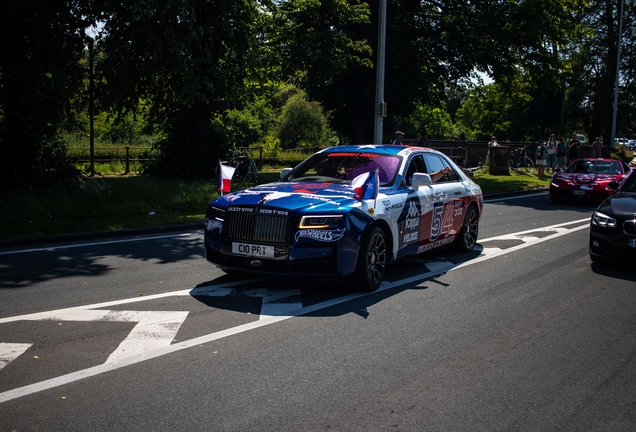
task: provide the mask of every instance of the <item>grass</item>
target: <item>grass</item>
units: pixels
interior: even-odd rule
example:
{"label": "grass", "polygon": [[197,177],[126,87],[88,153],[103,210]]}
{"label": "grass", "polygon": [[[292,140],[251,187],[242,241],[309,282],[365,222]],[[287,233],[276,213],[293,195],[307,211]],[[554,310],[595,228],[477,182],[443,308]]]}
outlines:
{"label": "grass", "polygon": [[[101,230],[118,230],[150,226],[204,221],[207,203],[220,195],[212,182],[191,182],[154,178],[143,176],[119,176],[89,178],[77,190],[11,192],[0,195],[0,241],[28,237]],[[485,194],[523,190],[548,186],[548,180],[538,180],[536,172],[529,175],[512,174],[508,176],[493,176],[487,173],[477,172],[473,178],[482,188]],[[279,177],[279,171],[260,172],[261,183],[275,182]],[[245,185],[233,183],[233,190],[241,190]]]}

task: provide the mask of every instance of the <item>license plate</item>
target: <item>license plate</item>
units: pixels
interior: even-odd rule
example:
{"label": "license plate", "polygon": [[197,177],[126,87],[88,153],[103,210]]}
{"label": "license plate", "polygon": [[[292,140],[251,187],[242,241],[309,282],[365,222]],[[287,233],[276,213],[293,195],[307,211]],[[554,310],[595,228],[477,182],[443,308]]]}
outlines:
{"label": "license plate", "polygon": [[635,248],[636,248],[636,238],[630,238],[629,241],[629,246]]}
{"label": "license plate", "polygon": [[232,252],[236,254],[248,256],[274,258],[274,246],[257,245],[245,243],[233,242],[232,245]]}
{"label": "license plate", "polygon": [[574,190],[571,192],[575,195],[584,195],[587,193],[583,190]]}

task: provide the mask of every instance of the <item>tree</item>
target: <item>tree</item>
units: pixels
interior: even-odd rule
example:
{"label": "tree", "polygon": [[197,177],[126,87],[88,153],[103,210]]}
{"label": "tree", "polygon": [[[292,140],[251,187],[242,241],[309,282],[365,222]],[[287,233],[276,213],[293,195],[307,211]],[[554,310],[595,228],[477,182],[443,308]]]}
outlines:
{"label": "tree", "polygon": [[[571,64],[571,73],[568,79],[567,101],[566,106],[569,128],[576,131],[581,125],[589,137],[603,136],[608,144],[611,135],[612,119],[618,46],[619,8],[620,2],[615,0],[593,1],[580,18],[588,30],[588,37],[571,46],[567,54]],[[636,46],[634,42],[636,38],[634,27],[636,19],[636,3],[632,0],[625,0],[625,9],[623,13],[623,43],[621,55],[620,92],[619,97],[617,133],[624,134],[634,131],[634,119],[636,115]]]}
{"label": "tree", "polygon": [[105,57],[98,65],[105,84],[101,91],[103,104],[122,112],[135,109],[140,98],[150,103],[149,117],[164,131],[165,138],[157,144],[162,154],[150,171],[155,174],[195,178],[206,178],[213,174],[211,168],[228,144],[226,132],[213,127],[213,117],[230,109],[240,107],[240,101],[246,88],[245,81],[253,67],[257,28],[260,19],[256,0],[216,0],[212,2],[197,0],[134,0],[130,2],[104,1],[104,26],[100,45]]}
{"label": "tree", "polygon": [[71,98],[81,86],[84,73],[81,60],[85,52],[85,41],[84,28],[89,25],[85,19],[87,11],[81,1],[36,1],[30,2],[4,2],[2,6],[2,51],[0,71],[0,141],[2,148],[2,156],[0,164],[0,188],[12,189],[51,186],[73,180],[78,173],[66,159],[64,146],[58,135],[59,126],[66,116]]}
{"label": "tree", "polygon": [[324,115],[320,104],[316,102],[311,102],[306,100],[304,94],[297,94],[289,99],[283,108],[277,134],[283,149],[290,149],[302,146],[318,146],[323,144],[327,137],[327,120]]}

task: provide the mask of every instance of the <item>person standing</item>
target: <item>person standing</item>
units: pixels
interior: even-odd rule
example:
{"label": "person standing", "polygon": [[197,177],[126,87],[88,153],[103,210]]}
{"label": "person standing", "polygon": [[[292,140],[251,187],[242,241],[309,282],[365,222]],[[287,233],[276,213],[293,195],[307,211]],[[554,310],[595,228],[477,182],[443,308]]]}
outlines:
{"label": "person standing", "polygon": [[544,174],[546,166],[547,155],[547,151],[544,140],[539,140],[539,145],[536,150],[536,162],[538,173],[539,180],[544,180]]}
{"label": "person standing", "polygon": [[593,157],[594,158],[602,158],[602,151],[603,145],[601,141],[600,137],[596,137],[596,138],[592,145]]}
{"label": "person standing", "polygon": [[489,159],[490,149],[492,147],[500,146],[499,145],[494,134],[491,138],[490,142],[488,144],[488,148],[486,156],[486,163],[489,163]]}
{"label": "person standing", "polygon": [[568,163],[570,164],[574,162],[574,161],[578,159],[578,150],[580,147],[580,141],[579,141],[576,133],[574,133],[571,140],[569,141],[568,146],[569,150],[568,159]]}
{"label": "person standing", "polygon": [[556,155],[558,142],[557,142],[555,134],[551,134],[549,140],[547,144],[547,151],[546,170],[549,174],[551,169],[553,174],[556,167]]}
{"label": "person standing", "polygon": [[396,131],[395,135],[395,139],[393,142],[394,145],[401,145],[405,144],[403,142],[404,133],[401,131]]}
{"label": "person standing", "polygon": [[567,167],[567,161],[568,147],[564,137],[560,136],[558,141],[557,148],[557,169],[562,170],[560,171],[565,171]]}
{"label": "person standing", "polygon": [[417,146],[422,147],[427,147],[428,135],[426,131],[424,131],[420,134],[420,138],[418,142],[417,141]]}

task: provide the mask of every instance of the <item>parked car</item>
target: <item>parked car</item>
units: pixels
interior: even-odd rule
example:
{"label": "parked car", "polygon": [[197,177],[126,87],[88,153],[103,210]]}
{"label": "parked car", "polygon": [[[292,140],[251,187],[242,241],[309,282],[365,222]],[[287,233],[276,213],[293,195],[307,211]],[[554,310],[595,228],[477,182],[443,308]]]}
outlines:
{"label": "parked car", "polygon": [[630,150],[634,151],[636,148],[636,140],[629,140],[625,146],[627,148]]}
{"label": "parked car", "polygon": [[[475,247],[483,204],[482,189],[445,155],[432,149],[394,145],[333,146],[314,154],[293,169],[284,169],[280,181],[221,196],[209,203],[205,223],[205,252],[207,260],[228,272],[241,272],[281,276],[331,276],[351,278],[360,290],[373,291],[380,285],[387,265],[399,259],[446,246],[466,253]],[[447,171],[434,183],[431,176],[436,177]]]}
{"label": "parked car", "polygon": [[551,177],[549,196],[553,202],[568,201],[586,201],[599,203],[608,197],[613,191],[606,188],[610,182],[620,182],[626,175],[630,173],[631,169],[626,163],[619,160],[586,158],[577,160],[570,165],[564,172],[557,172]]}
{"label": "parked car", "polygon": [[636,171],[634,171],[620,184],[612,181],[608,187],[616,192],[601,203],[591,218],[589,242],[589,254],[592,261],[596,263],[622,259],[633,265],[636,261]]}

